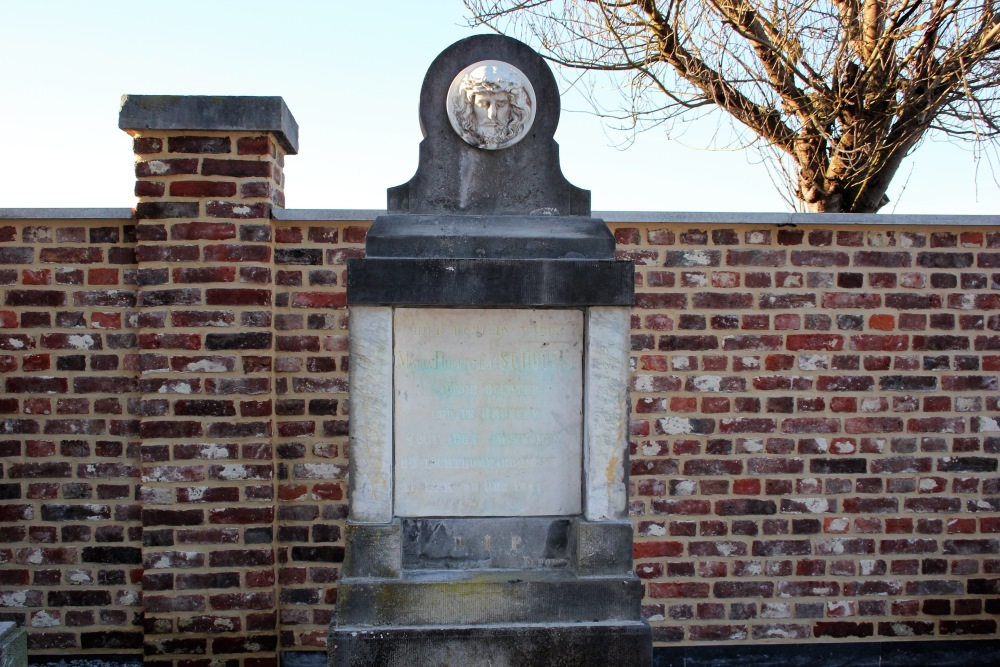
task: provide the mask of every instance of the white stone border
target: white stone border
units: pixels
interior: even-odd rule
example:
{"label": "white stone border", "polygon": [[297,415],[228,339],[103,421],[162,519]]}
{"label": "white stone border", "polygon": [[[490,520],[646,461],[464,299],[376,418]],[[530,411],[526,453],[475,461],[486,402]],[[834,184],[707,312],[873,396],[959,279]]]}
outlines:
{"label": "white stone border", "polygon": [[[627,517],[627,478],[629,407],[628,402],[630,309],[626,307],[591,307],[585,309],[585,333],[583,407],[583,517],[589,521],[619,520]],[[350,520],[357,523],[390,523],[394,518],[393,496],[394,482],[393,459],[393,308],[386,306],[351,306],[350,311]]]}
{"label": "white stone border", "polygon": [[630,311],[629,307],[591,307],[586,310],[586,338],[584,392],[584,518],[589,521],[603,521],[627,518],[627,473],[629,421],[629,404],[628,400]]}
{"label": "white stone border", "polygon": [[350,520],[359,523],[388,523],[392,521],[393,513],[393,349],[392,308],[387,306],[351,306],[349,310],[349,348],[350,360],[349,383],[350,411],[349,430]]}

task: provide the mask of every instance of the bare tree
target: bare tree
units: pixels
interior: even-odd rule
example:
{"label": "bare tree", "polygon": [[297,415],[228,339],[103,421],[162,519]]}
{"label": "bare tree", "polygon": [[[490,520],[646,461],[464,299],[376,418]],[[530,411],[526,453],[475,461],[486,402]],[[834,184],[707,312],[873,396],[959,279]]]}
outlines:
{"label": "bare tree", "polygon": [[569,68],[610,73],[624,96],[625,106],[615,115],[634,131],[671,122],[683,116],[720,110],[736,121],[737,140],[746,140],[772,159],[769,166],[778,168],[799,208],[816,212],[875,212],[887,203],[886,191],[902,162],[922,139],[934,133],[995,149],[1000,131],[1000,1],[990,0],[465,0],[473,21],[536,45],[552,61]]}

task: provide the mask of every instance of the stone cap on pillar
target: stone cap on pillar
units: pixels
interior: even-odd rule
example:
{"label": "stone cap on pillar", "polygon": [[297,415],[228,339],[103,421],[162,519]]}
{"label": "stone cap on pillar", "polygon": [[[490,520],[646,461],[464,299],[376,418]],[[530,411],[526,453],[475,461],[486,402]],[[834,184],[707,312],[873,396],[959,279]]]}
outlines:
{"label": "stone cap on pillar", "polygon": [[298,125],[283,99],[277,96],[192,96],[170,95],[127,95],[122,96],[119,124],[119,129],[126,130],[239,131],[272,133],[287,154],[298,154]]}

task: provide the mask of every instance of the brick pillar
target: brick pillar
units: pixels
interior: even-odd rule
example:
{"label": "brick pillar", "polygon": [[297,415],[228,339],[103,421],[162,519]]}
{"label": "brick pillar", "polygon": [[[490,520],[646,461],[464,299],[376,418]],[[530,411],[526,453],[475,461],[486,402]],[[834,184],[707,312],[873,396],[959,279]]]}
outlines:
{"label": "brick pillar", "polygon": [[297,127],[281,98],[226,97],[125,96],[119,126],[133,136],[136,159],[138,298],[135,320],[140,350],[139,406],[142,467],[143,577],[146,665],[198,665],[219,664],[261,667],[278,664],[275,518],[273,330],[274,283],[271,207],[283,204],[283,156],[297,149]]}

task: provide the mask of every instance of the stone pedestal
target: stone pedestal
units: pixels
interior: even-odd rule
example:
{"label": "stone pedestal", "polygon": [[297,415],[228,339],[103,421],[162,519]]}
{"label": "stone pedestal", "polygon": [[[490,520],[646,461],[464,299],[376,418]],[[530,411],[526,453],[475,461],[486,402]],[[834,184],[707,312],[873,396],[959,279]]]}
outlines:
{"label": "stone pedestal", "polygon": [[0,665],[7,667],[27,667],[27,636],[25,630],[12,622],[0,622]]}
{"label": "stone pedestal", "polygon": [[[431,66],[422,92],[421,117],[426,134],[417,175],[407,184],[389,190],[390,213],[377,219],[367,237],[366,258],[349,261],[348,290],[351,326],[351,506],[346,559],[338,589],[337,619],[330,636],[330,665],[650,665],[650,630],[640,616],[641,583],[632,571],[632,528],[627,516],[629,306],[632,301],[632,264],[614,260],[615,240],[603,222],[589,217],[589,194],[567,183],[560,172],[553,137],[559,101],[552,75],[539,56],[518,41],[482,35],[451,46]],[[507,147],[474,146],[449,123],[443,96],[460,72],[484,70],[477,62],[502,72],[518,71],[531,80],[536,106],[533,127]],[[469,83],[470,89],[497,91],[505,82]]]}

